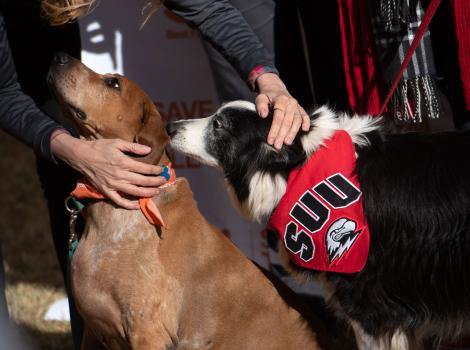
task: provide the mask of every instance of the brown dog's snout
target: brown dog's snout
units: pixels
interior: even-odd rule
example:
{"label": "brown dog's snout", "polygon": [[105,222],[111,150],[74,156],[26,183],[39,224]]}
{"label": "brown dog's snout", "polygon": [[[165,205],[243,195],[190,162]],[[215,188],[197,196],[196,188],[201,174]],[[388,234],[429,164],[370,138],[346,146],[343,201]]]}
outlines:
{"label": "brown dog's snout", "polygon": [[53,59],[53,63],[57,65],[61,65],[62,66],[68,64],[70,61],[70,56],[67,54],[63,52],[58,52],[54,55]]}
{"label": "brown dog's snout", "polygon": [[56,52],[53,57],[52,60],[47,77],[47,81],[50,86],[57,88],[56,84],[56,80],[66,71],[68,71],[71,66],[70,62],[71,63],[74,59],[66,53],[62,52]]}

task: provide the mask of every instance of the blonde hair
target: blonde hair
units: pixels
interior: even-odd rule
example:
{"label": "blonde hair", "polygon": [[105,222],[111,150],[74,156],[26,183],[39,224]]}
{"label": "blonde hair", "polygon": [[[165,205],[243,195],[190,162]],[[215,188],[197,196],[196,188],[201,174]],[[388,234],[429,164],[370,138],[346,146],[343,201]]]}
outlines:
{"label": "blonde hair", "polygon": [[142,13],[143,21],[139,29],[142,29],[144,26],[152,16],[152,15],[156,13],[162,4],[165,0],[148,0],[146,4],[142,9]]}
{"label": "blonde hair", "polygon": [[[98,0],[42,0],[42,4],[41,4],[43,16],[48,20],[51,25],[61,25],[75,21],[81,17],[86,15],[92,11],[98,3]],[[148,0],[142,10],[143,22],[141,26],[142,28],[149,19],[158,9],[164,0]]]}
{"label": "blonde hair", "polygon": [[49,21],[51,25],[61,25],[75,21],[79,18],[91,12],[97,3],[97,0],[43,0],[41,5],[43,16]]}

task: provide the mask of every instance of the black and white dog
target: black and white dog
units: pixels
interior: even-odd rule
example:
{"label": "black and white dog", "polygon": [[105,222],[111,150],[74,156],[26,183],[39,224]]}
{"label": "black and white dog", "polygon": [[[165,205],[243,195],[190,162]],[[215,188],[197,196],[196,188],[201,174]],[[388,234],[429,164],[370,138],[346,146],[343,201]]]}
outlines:
{"label": "black and white dog", "polygon": [[328,301],[337,313],[347,319],[352,326],[360,349],[433,349],[439,341],[459,338],[470,331],[470,133],[450,132],[431,134],[416,133],[393,135],[385,134],[379,118],[338,115],[323,106],[311,115],[311,128],[307,133],[300,132],[292,145],[277,151],[265,142],[272,120],[258,118],[253,103],[236,101],[224,105],[212,116],[200,119],[178,121],[167,126],[173,148],[205,163],[222,169],[242,209],[253,219],[261,220],[270,216],[286,192],[287,178],[292,170],[302,165],[338,130],[345,130],[352,140],[356,157],[356,174],[362,190],[362,204],[370,231],[370,248],[366,266],[358,273],[317,272],[292,265],[291,268],[304,275],[316,275],[323,284]]}

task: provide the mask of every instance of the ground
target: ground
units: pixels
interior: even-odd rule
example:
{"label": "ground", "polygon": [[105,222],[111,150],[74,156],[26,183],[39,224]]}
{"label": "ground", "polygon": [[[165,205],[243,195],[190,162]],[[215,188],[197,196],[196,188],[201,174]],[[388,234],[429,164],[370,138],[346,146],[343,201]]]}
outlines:
{"label": "ground", "polygon": [[72,349],[72,343],[69,323],[44,321],[43,318],[50,304],[60,298],[65,296],[61,275],[52,242],[49,226],[47,210],[36,173],[35,166],[35,157],[31,150],[4,133],[0,131],[0,238],[6,271],[8,305],[11,317],[18,327],[26,333],[27,342],[35,345],[35,349],[60,350]]}

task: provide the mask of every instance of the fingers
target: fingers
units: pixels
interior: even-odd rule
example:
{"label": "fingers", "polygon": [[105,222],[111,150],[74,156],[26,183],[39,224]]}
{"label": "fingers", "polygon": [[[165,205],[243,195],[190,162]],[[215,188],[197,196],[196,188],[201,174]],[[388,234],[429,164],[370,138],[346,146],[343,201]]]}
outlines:
{"label": "fingers", "polygon": [[300,112],[302,119],[302,130],[304,131],[308,131],[310,130],[311,122],[310,117],[302,107],[300,107]]}
{"label": "fingers", "polygon": [[288,145],[292,144],[292,143],[301,127],[303,131],[308,131],[310,128],[310,118],[303,108],[299,106],[298,110],[294,112],[294,119],[290,129],[286,136],[284,140],[284,143]]}
{"label": "fingers", "polygon": [[145,155],[151,152],[151,148],[149,147],[141,144],[128,142],[127,141],[116,139],[118,140],[114,140],[118,149],[122,151],[139,155]]}
{"label": "fingers", "polygon": [[268,143],[273,146],[275,142],[282,125],[284,117],[285,109],[287,106],[288,99],[287,96],[279,96],[275,101],[274,108],[273,119],[270,130],[268,136]]}
{"label": "fingers", "polygon": [[135,173],[132,173],[128,172],[125,179],[128,183],[143,187],[158,187],[166,183],[166,179],[162,176],[147,176]]}
{"label": "fingers", "polygon": [[[289,101],[289,102],[284,113],[284,115],[281,126],[275,140],[274,145],[275,149],[281,149],[283,144],[286,143],[287,145],[291,144],[301,125],[301,119],[298,110],[297,101]],[[289,139],[287,137],[289,133]]]}
{"label": "fingers", "polygon": [[159,193],[159,189],[157,187],[166,182],[165,178],[161,177],[148,177],[141,175],[128,173],[130,174],[126,174],[127,180],[115,180],[117,179],[108,180],[106,186],[101,186],[101,192],[119,206],[128,209],[139,209],[139,205],[138,200],[131,200],[123,197],[121,194],[128,195],[132,197],[142,198],[153,197]]}
{"label": "fingers", "polygon": [[137,200],[131,200],[123,198],[117,191],[109,190],[102,190],[103,194],[110,199],[117,205],[120,207],[131,210],[135,210],[140,208],[139,204]]}
{"label": "fingers", "polygon": [[145,175],[158,175],[162,173],[164,169],[160,166],[140,162],[124,155],[123,156],[123,162],[121,168],[125,169],[131,172],[137,173]]}
{"label": "fingers", "polygon": [[95,187],[101,191],[104,195],[112,200],[118,206],[129,209],[139,209],[138,202],[134,200],[126,198],[126,195],[137,197],[153,197],[159,192],[158,187],[166,183],[166,178],[157,175],[162,174],[163,168],[155,165],[140,162],[124,154],[123,152],[128,152],[136,154],[146,154],[150,151],[149,147],[120,140],[99,139],[95,141],[86,141],[84,152],[80,152],[80,157],[75,161],[76,168],[80,170]]}
{"label": "fingers", "polygon": [[153,197],[159,193],[159,190],[156,188],[144,187],[140,187],[133,184],[127,183],[120,183],[115,186],[116,188],[120,193],[127,194],[134,197],[140,197],[138,198],[145,197],[143,198]]}
{"label": "fingers", "polygon": [[[110,191],[123,193],[135,197],[153,197],[159,192],[158,187],[166,183],[166,179],[162,176],[147,176],[132,170],[122,169],[122,168],[109,173],[103,181],[105,184],[106,189]],[[161,166],[160,169],[158,173],[161,173]]]}
{"label": "fingers", "polygon": [[113,140],[103,140],[110,142],[100,149],[101,156],[107,156],[106,160],[110,167],[121,170],[122,169],[132,172],[139,173],[145,175],[159,175],[164,169],[160,166],[140,162],[122,153],[123,152],[131,153],[141,155],[147,154],[151,151],[150,147],[143,145],[129,142],[118,139]]}
{"label": "fingers", "polygon": [[301,127],[304,132],[310,130],[310,118],[303,108],[298,103],[293,97],[281,96],[275,100],[273,117],[273,121],[268,136],[268,143],[277,149],[280,150],[283,144],[291,145]]}
{"label": "fingers", "polygon": [[133,200],[125,198],[120,194],[125,194],[133,197],[142,198],[149,198],[153,197],[159,193],[158,188],[152,187],[140,187],[130,183],[122,183],[115,183],[112,187],[108,187],[101,189],[101,192],[119,206],[128,209],[134,210],[140,208],[138,200]]}
{"label": "fingers", "polygon": [[[294,112],[294,116],[293,121],[285,137],[284,142],[285,144],[290,145],[291,145],[295,138],[299,130],[302,125],[302,118],[300,113],[298,110]],[[282,147],[282,140],[280,140],[280,144]]]}
{"label": "fingers", "polygon": [[260,93],[256,99],[256,110],[263,119],[269,115],[269,108],[273,107],[274,111],[272,124],[268,136],[268,143],[279,150],[284,143],[289,145],[293,142],[300,128],[305,131],[310,130],[310,119],[305,111],[289,93],[285,85],[276,74],[265,73],[258,77],[257,82]]}
{"label": "fingers", "polygon": [[273,145],[277,150],[281,149],[284,143],[288,145],[292,144],[293,141],[303,123],[302,113],[303,109],[298,104],[296,100],[291,97],[284,96],[284,98],[278,98],[275,104],[274,109],[273,122],[268,137],[268,143]]}
{"label": "fingers", "polygon": [[256,106],[257,113],[263,118],[266,118],[269,114],[269,109],[270,101],[269,97],[265,94],[259,94],[256,98],[255,102]]}

